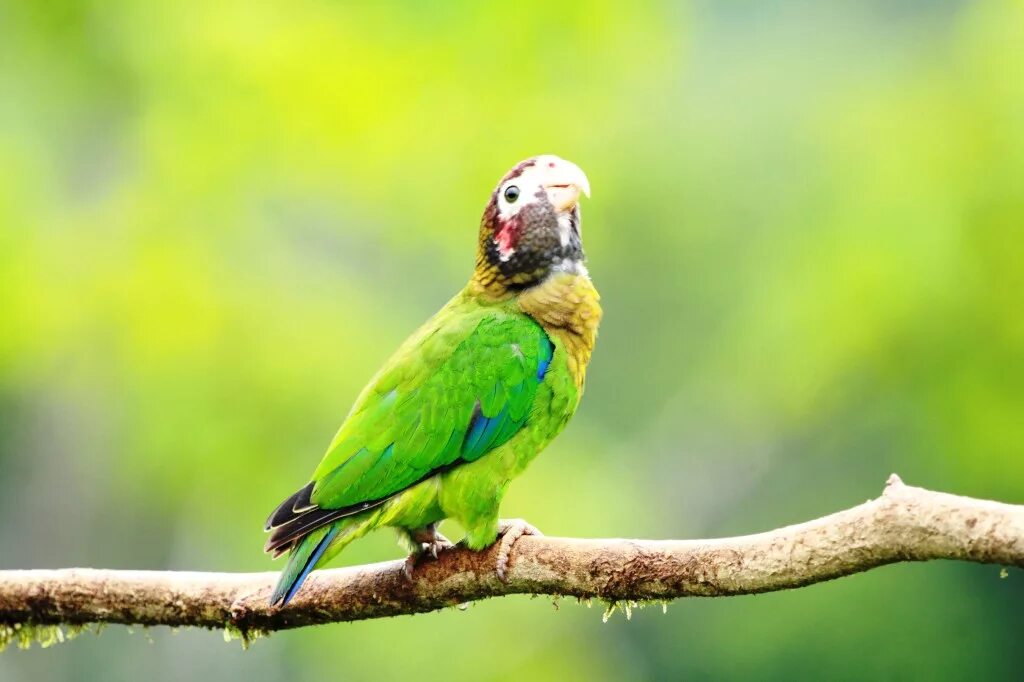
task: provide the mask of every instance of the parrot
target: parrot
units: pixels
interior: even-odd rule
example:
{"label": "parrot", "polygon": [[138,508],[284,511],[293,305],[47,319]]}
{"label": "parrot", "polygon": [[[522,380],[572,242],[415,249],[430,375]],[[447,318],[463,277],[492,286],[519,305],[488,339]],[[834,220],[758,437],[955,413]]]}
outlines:
{"label": "parrot", "polygon": [[565,426],[578,408],[602,313],[599,296],[586,268],[581,235],[580,196],[590,197],[589,181],[578,165],[553,155],[539,155],[518,163],[502,177],[486,205],[479,228],[474,271],[467,285],[401,345],[361,392],[307,484],[286,499],[271,513],[264,527],[269,534],[264,550],[276,558],[287,553],[289,558],[270,597],[270,606],[287,606],[313,570],[329,562],[350,543],[377,528],[392,527],[410,551],[402,570],[410,581],[418,563],[454,546],[436,528],[442,520],[455,519],[465,531],[461,544],[477,552],[499,542],[495,572],[505,582],[512,545],[524,535],[541,533],[523,520],[499,520],[499,507],[510,483]]}

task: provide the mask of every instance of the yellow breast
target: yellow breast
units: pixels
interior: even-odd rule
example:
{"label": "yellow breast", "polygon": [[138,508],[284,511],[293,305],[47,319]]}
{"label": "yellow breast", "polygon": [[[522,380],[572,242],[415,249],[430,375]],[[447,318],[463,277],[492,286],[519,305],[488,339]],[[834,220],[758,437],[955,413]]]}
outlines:
{"label": "yellow breast", "polygon": [[567,352],[569,369],[578,389],[582,391],[586,368],[592,353],[602,312],[599,302],[600,296],[587,275],[572,273],[557,273],[548,277],[544,282],[528,289],[517,297],[521,310],[539,322],[549,335],[561,341]]}

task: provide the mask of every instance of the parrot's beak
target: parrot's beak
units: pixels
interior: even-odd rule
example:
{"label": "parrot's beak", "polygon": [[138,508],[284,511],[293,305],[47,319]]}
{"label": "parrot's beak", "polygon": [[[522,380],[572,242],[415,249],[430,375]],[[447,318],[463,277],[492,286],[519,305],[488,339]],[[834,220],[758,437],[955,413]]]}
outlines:
{"label": "parrot's beak", "polygon": [[554,208],[560,212],[569,211],[578,205],[580,194],[590,198],[590,187],[588,179],[584,173],[577,165],[562,159],[558,159],[548,162],[542,187],[547,191],[549,199]]}

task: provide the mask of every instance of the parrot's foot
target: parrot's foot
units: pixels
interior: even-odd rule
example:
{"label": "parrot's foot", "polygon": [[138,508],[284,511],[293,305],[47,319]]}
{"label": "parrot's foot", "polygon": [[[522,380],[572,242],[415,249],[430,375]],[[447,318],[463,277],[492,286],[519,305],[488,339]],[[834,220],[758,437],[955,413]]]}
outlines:
{"label": "parrot's foot", "polygon": [[451,549],[455,546],[443,535],[437,532],[436,525],[432,524],[428,527],[412,531],[408,534],[413,542],[419,545],[417,549],[410,553],[406,559],[403,568],[403,574],[407,580],[412,581],[414,569],[423,558],[428,556],[436,560],[440,552]]}
{"label": "parrot's foot", "polygon": [[535,527],[521,519],[498,520],[499,545],[496,563],[496,572],[499,579],[503,582],[507,582],[507,568],[511,550],[518,539],[524,535],[544,536],[541,532]]}

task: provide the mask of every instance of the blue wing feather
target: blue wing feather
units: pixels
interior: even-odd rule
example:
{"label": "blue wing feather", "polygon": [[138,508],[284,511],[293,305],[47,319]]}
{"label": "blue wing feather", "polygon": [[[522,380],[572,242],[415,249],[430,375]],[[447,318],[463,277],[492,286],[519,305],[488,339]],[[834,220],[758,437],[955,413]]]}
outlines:
{"label": "blue wing feather", "polygon": [[492,448],[496,436],[506,420],[508,410],[507,406],[492,417],[486,417],[480,409],[476,410],[470,425],[462,451],[462,459],[468,462],[476,460]]}

